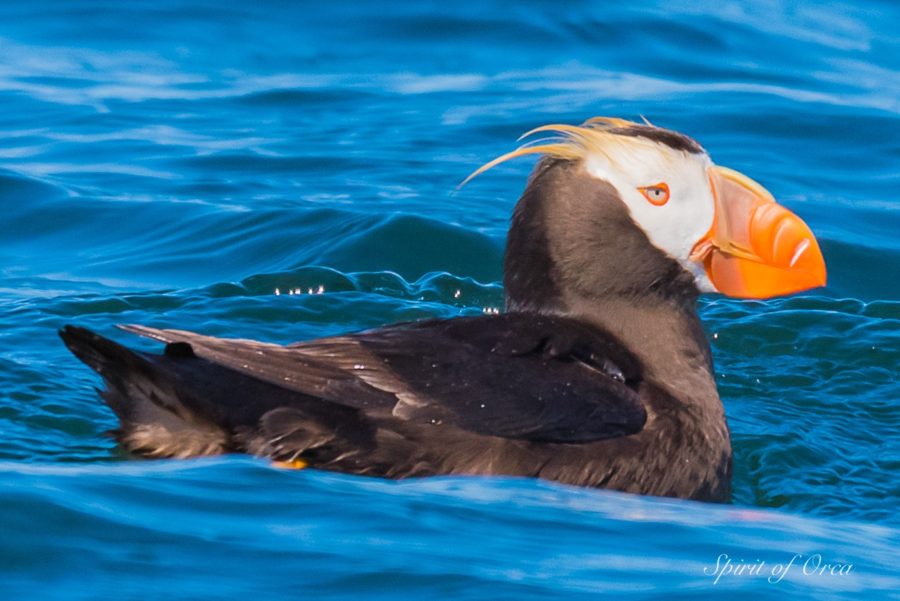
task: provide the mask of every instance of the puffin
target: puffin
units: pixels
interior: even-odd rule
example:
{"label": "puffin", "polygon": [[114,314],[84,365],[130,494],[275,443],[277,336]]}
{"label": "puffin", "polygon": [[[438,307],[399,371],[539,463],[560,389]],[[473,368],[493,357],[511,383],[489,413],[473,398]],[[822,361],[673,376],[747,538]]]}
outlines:
{"label": "puffin", "polygon": [[285,345],[135,325],[119,325],[125,331],[164,343],[161,353],[139,352],[81,327],[67,325],[59,333],[66,346],[106,382],[100,396],[120,420],[113,435],[124,450],[146,458],[186,458],[239,452],[264,458],[283,468],[309,468],[393,479],[447,475],[533,477],[571,485],[713,502],[728,502],[731,494],[732,451],[725,411],[717,391],[710,348],[696,310],[701,292],[758,300],[826,285],[825,263],[815,235],[799,217],[779,204],[764,187],[739,172],[714,164],[699,142],[677,131],[618,118],[596,117],[579,125],[547,124],[523,135],[531,140],[482,166],[465,181],[516,156],[540,155],[512,214],[504,257],[505,311],[497,314],[417,321]]}

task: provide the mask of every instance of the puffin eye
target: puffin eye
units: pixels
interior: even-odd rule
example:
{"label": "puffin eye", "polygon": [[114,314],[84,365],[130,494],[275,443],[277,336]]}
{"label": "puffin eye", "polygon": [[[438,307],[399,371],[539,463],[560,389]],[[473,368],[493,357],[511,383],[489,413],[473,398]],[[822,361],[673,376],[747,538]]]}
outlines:
{"label": "puffin eye", "polygon": [[651,186],[639,187],[638,189],[647,200],[652,204],[657,206],[661,206],[667,203],[669,199],[670,193],[668,185],[663,182]]}

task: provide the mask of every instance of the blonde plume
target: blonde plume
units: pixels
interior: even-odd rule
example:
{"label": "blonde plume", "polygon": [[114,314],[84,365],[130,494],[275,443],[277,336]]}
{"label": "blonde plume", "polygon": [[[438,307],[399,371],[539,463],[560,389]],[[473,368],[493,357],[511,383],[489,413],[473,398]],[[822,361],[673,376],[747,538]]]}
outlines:
{"label": "blonde plume", "polygon": [[535,154],[568,160],[582,160],[592,154],[599,154],[609,157],[609,146],[627,144],[631,146],[653,144],[641,137],[620,135],[616,130],[634,127],[643,127],[631,121],[619,118],[605,117],[593,117],[580,126],[561,124],[550,124],[534,128],[521,136],[519,141],[539,133],[553,133],[557,135],[549,139],[544,139],[524,144],[515,150],[500,156],[481,166],[466,178],[456,189],[462,188],[475,177],[496,166],[512,159],[527,155]]}

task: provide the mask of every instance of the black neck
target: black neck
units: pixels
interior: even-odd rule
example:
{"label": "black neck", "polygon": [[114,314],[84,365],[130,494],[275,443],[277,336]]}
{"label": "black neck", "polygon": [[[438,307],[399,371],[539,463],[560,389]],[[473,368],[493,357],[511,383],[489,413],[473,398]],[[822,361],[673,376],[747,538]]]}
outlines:
{"label": "black neck", "polygon": [[538,165],[514,212],[508,236],[505,260],[506,307],[508,311],[526,311],[569,316],[595,325],[613,333],[663,375],[676,357],[693,356],[708,374],[711,361],[709,347],[696,312],[696,305],[699,294],[692,275],[676,261],[654,246],[640,227],[636,225],[612,186],[586,174],[579,163],[544,159]]}
{"label": "black neck", "polygon": [[602,301],[608,298],[667,304],[692,310],[699,295],[693,276],[676,261],[654,246],[642,229],[634,223],[627,208],[611,185],[586,174],[579,162],[545,159],[539,163],[514,211],[507,240],[504,270],[507,310],[560,312],[565,310],[565,299],[573,295]]}

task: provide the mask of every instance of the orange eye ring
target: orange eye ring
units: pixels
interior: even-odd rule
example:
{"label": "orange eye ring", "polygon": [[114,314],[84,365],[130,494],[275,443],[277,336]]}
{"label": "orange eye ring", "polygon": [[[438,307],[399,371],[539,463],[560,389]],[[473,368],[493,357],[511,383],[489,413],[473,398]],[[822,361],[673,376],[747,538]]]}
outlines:
{"label": "orange eye ring", "polygon": [[647,200],[647,201],[656,206],[660,206],[664,205],[668,202],[670,195],[670,191],[668,186],[665,182],[661,182],[650,186],[639,187],[638,189]]}

